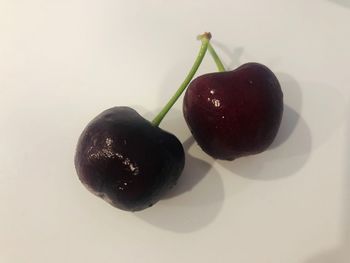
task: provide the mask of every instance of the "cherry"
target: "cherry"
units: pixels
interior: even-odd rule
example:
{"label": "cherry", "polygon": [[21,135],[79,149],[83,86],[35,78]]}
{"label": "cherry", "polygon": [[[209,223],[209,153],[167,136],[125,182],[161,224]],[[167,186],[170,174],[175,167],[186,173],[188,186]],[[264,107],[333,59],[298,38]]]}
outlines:
{"label": "cherry", "polygon": [[164,192],[174,186],[182,171],[185,163],[184,152],[181,142],[173,135],[159,128],[143,118],[134,110],[128,107],[115,107],[103,112],[90,122],[81,135],[78,144],[75,162],[79,178],[88,189],[108,202],[121,209],[134,211],[144,209],[158,201]]}
{"label": "cherry", "polygon": [[136,211],[144,209],[151,206],[158,201],[167,190],[175,185],[184,167],[185,159],[183,147],[179,140],[173,135],[158,127],[162,120],[192,79],[202,61],[208,47],[209,38],[202,42],[201,48],[193,66],[178,90],[152,122],[146,120],[134,110],[128,107],[115,107],[102,112],[89,123],[80,136],[77,146],[75,157],[75,166],[79,178],[86,188],[112,205],[123,210]]}
{"label": "cherry", "polygon": [[267,149],[273,141],[279,128],[283,112],[283,94],[278,80],[272,71],[264,65],[256,63],[248,63],[243,65],[232,71],[225,71],[223,66],[212,46],[209,43],[209,50],[217,64],[219,72],[202,75],[193,80],[186,91],[183,103],[183,111],[185,119],[193,135],[197,142],[206,153],[217,159],[232,160],[242,156],[260,153]]}

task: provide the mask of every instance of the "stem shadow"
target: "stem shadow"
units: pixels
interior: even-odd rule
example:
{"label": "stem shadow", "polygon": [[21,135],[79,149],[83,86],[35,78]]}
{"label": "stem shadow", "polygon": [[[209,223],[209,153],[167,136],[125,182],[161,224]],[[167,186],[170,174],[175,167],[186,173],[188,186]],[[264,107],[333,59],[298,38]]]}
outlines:
{"label": "stem shadow", "polygon": [[327,0],[329,1],[340,6],[344,7],[345,8],[349,8],[350,10],[350,1],[348,0]]}
{"label": "stem shadow", "polygon": [[[225,68],[228,70],[238,67],[240,64],[241,66],[240,60],[243,54],[244,50],[244,48],[242,47],[237,47],[233,49],[228,48],[226,45],[218,41],[214,40],[211,41],[215,49],[216,48],[222,51],[230,60],[231,61],[227,64],[225,64]],[[222,61],[223,63],[225,62],[223,61]]]}

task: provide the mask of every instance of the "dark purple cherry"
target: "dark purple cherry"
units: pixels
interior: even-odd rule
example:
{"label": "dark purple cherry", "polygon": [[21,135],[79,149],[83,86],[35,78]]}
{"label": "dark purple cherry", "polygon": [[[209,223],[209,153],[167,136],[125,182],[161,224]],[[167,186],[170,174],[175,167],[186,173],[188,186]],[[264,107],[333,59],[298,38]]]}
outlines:
{"label": "dark purple cherry", "polygon": [[283,112],[283,94],[279,82],[273,72],[265,66],[257,63],[247,63],[232,71],[226,71],[202,75],[191,82],[185,94],[183,106],[184,117],[194,137],[203,150],[213,157],[219,159],[232,160],[239,157],[259,153],[267,149],[273,141],[279,128]]}
{"label": "dark purple cherry", "polygon": [[76,169],[81,182],[92,192],[114,206],[124,210],[135,211],[145,209],[158,201],[164,192],[174,186],[184,167],[184,152],[181,142],[173,135],[161,129],[145,119],[132,109],[127,107],[115,107],[103,112],[90,122],[81,135],[78,144],[75,160]]}
{"label": "dark purple cherry", "polygon": [[115,107],[103,112],[90,122],[82,133],[79,139],[75,157],[75,167],[80,180],[91,192],[100,197],[114,206],[124,210],[135,211],[141,210],[151,206],[158,201],[167,190],[175,185],[184,167],[185,160],[183,147],[179,140],[173,135],[157,127],[164,117],[190,82],[201,62],[209,44],[209,38],[202,43],[200,51],[196,60],[185,80],[174,95],[152,122],[147,121],[131,108],[125,107]]}

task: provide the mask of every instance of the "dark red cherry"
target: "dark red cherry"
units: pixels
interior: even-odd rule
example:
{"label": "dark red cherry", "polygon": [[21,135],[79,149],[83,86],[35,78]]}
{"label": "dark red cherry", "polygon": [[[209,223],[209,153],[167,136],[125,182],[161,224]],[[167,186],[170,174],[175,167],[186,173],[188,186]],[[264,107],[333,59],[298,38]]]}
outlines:
{"label": "dark red cherry", "polygon": [[276,135],[280,125],[283,112],[283,94],[279,83],[276,77],[270,69],[263,65],[256,63],[247,63],[232,71],[220,72],[207,74],[200,76],[191,82],[187,90],[184,98],[183,109],[185,119],[194,137],[203,150],[213,157],[219,159],[232,160],[239,157],[259,153],[267,149],[274,139]]}
{"label": "dark red cherry", "polygon": [[114,206],[124,210],[135,211],[145,209],[157,202],[165,191],[174,186],[184,167],[185,160],[183,147],[179,140],[173,135],[161,129],[142,117],[133,109],[126,107],[114,107],[103,112],[90,122],[80,136],[77,147],[75,158],[75,167],[80,180],[91,192],[100,197]]}

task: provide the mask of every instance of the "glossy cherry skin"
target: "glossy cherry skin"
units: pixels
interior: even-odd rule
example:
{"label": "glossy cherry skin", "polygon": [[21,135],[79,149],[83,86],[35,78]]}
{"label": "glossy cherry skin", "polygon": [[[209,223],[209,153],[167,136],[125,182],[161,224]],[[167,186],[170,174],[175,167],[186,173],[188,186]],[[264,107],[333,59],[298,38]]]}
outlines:
{"label": "glossy cherry skin", "polygon": [[239,157],[259,153],[267,149],[273,141],[278,131],[283,113],[283,94],[278,80],[271,70],[265,66],[257,63],[247,63],[232,71],[212,73],[200,76],[191,82],[184,96],[183,111],[185,119],[194,137],[203,150],[214,158],[228,160],[233,160]]}
{"label": "glossy cherry skin", "polygon": [[153,125],[134,110],[127,107],[114,107],[103,112],[89,123],[80,136],[77,147],[75,158],[75,167],[80,180],[91,192],[100,197],[114,206],[124,210],[133,211],[141,210],[151,206],[159,200],[164,192],[175,185],[184,167],[185,160],[183,147],[179,140],[173,135]]}

